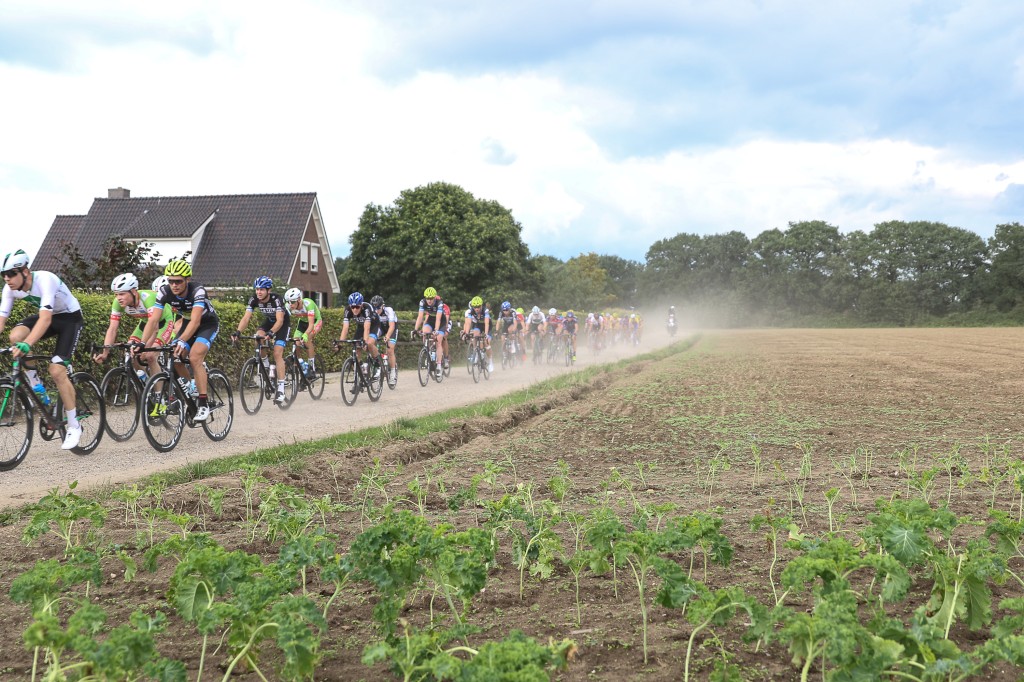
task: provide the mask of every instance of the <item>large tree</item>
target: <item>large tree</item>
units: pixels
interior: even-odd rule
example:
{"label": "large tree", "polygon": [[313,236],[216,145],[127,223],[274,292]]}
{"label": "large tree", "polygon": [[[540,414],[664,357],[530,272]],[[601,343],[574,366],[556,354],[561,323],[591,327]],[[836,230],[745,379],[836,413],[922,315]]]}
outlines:
{"label": "large tree", "polygon": [[128,272],[135,274],[140,283],[140,288],[148,289],[153,279],[162,273],[162,267],[158,265],[161,254],[154,250],[154,244],[149,242],[135,242],[124,239],[121,235],[112,235],[104,243],[97,257],[90,261],[82,257],[76,245],[69,241],[61,241],[61,251],[57,256],[58,266],[56,272],[71,288],[108,290],[111,282],[117,275]]}
{"label": "large tree", "polygon": [[366,297],[380,293],[397,309],[412,309],[426,287],[433,286],[454,310],[463,308],[471,297],[482,293],[494,298],[507,297],[504,292],[524,292],[530,289],[529,250],[521,238],[521,226],[508,210],[495,201],[479,199],[457,185],[438,182],[402,192],[392,206],[368,205],[361,216],[358,229],[350,236],[351,251],[341,279],[343,294],[359,289]]}

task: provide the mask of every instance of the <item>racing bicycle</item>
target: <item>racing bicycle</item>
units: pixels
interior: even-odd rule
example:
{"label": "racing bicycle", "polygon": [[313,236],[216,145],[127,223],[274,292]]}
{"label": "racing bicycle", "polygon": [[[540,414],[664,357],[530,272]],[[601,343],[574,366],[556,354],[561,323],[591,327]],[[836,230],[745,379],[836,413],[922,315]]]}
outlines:
{"label": "racing bicycle", "polygon": [[[11,470],[21,463],[27,455],[33,438],[35,415],[38,410],[40,436],[48,441],[59,435],[62,440],[66,435],[66,417],[61,399],[56,390],[48,388],[43,397],[31,389],[22,363],[27,359],[48,364],[50,355],[31,354],[12,360],[10,372],[0,377],[0,471]],[[70,378],[76,394],[76,414],[83,431],[79,445],[70,451],[80,455],[90,454],[97,448],[104,431],[104,406],[99,385],[88,372],[72,372]],[[39,372],[38,377],[46,387],[48,372]],[[11,349],[0,349],[0,355],[11,354]]]}
{"label": "racing bicycle", "polygon": [[181,359],[173,356],[175,348],[171,345],[150,349],[170,357],[161,361],[162,370],[151,376],[143,389],[142,410],[143,414],[142,423],[147,439],[153,448],[160,452],[168,452],[174,449],[180,440],[184,427],[195,428],[200,426],[212,441],[221,441],[227,436],[233,423],[233,396],[229,381],[223,371],[209,368],[204,362],[207,372],[207,403],[210,410],[210,417],[204,422],[195,422],[194,417],[198,409],[197,396],[189,387],[189,380],[178,376],[173,366],[183,364],[191,377],[191,368],[187,359]]}

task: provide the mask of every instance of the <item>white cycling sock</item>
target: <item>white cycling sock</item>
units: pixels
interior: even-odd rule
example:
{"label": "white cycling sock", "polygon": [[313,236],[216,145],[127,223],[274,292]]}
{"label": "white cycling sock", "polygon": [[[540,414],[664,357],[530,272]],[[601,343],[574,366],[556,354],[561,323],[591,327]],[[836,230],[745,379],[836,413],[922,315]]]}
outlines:
{"label": "white cycling sock", "polygon": [[77,409],[72,409],[70,410],[66,410],[67,420],[67,424],[68,428],[72,428],[77,429],[81,428],[81,427],[77,419]]}

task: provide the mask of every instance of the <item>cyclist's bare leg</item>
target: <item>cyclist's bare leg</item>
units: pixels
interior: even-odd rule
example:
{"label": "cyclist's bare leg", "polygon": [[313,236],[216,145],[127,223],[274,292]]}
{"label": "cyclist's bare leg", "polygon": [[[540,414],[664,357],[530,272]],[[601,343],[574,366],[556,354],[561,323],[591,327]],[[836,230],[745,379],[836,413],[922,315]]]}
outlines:
{"label": "cyclist's bare leg", "polygon": [[207,392],[208,383],[206,370],[203,364],[209,350],[209,346],[204,343],[196,341],[193,345],[188,355],[189,362],[191,366],[197,390],[200,395],[205,395]]}

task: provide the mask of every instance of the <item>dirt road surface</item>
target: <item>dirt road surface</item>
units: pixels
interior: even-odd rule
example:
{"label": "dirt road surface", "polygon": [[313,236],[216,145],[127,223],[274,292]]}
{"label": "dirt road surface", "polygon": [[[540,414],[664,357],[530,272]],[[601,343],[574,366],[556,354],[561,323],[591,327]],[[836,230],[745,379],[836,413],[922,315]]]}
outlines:
{"label": "dirt road surface", "polygon": [[[385,388],[381,400],[372,404],[364,392],[353,406],[346,406],[340,398],[338,374],[330,375],[322,398],[315,402],[306,394],[299,395],[291,409],[282,410],[266,402],[255,416],[247,415],[242,408],[237,392],[237,378],[232,378],[234,394],[234,423],[228,437],[220,443],[211,442],[200,428],[186,429],[177,447],[170,453],[161,454],[152,449],[140,427],[129,441],[120,444],[105,435],[97,450],[85,457],[60,450],[59,438],[46,443],[35,433],[30,451],[24,462],[13,470],[0,473],[0,509],[35,502],[53,487],[78,480],[80,489],[127,482],[164,470],[174,469],[193,462],[246,453],[259,449],[319,438],[387,423],[402,417],[413,417],[470,404],[503,395],[565,372],[642,353],[667,344],[670,340],[664,330],[647,330],[643,343],[635,348],[626,344],[606,349],[595,357],[580,345],[576,365],[571,369],[561,365],[533,365],[531,361],[512,370],[502,370],[499,363],[489,379],[475,384],[466,370],[464,360],[453,365],[451,375],[440,384],[431,381],[425,388],[418,383],[415,368],[402,368],[397,388],[392,391]],[[683,339],[686,333],[680,332],[673,340]]]}

